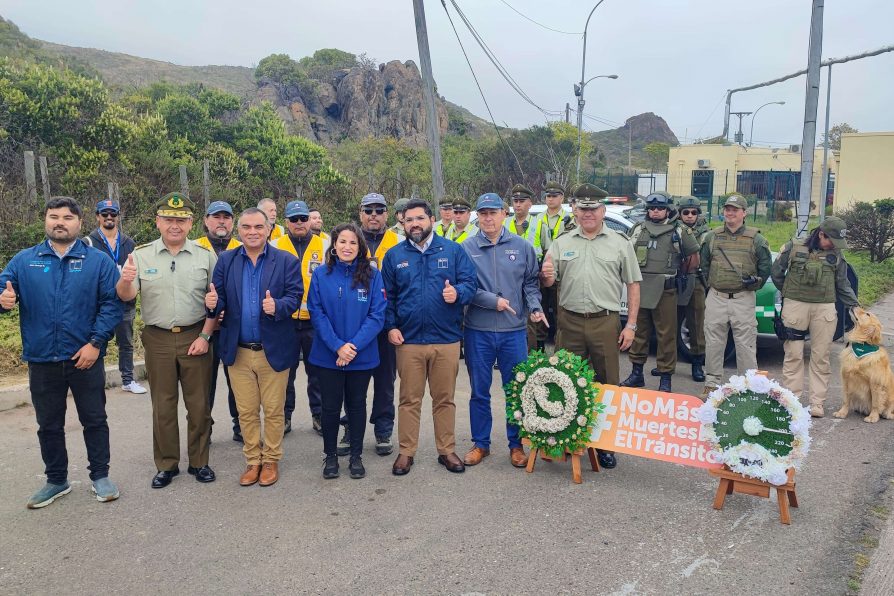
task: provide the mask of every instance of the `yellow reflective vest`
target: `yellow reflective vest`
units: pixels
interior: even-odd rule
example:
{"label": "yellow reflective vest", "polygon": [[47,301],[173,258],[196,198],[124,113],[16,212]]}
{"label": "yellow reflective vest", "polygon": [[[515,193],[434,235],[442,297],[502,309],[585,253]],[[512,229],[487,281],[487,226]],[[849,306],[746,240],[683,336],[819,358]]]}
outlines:
{"label": "yellow reflective vest", "polygon": [[[196,244],[210,251],[215,252],[206,234],[195,240]],[[240,247],[242,243],[234,237],[231,237],[225,250],[229,250]]]}
{"label": "yellow reflective vest", "polygon": [[307,301],[313,271],[325,262],[326,254],[329,244],[328,239],[324,240],[319,236],[312,234],[303,255],[298,256],[290,236],[286,235],[278,238],[274,243],[274,247],[288,252],[300,258],[301,264],[301,272],[304,290],[301,303],[298,310],[292,315],[292,319],[309,320],[310,316],[307,306]]}
{"label": "yellow reflective vest", "polygon": [[370,255],[368,251],[368,256],[376,268],[381,269],[381,264],[387,251],[389,250],[403,240],[403,239],[391,230],[389,228],[384,234],[382,239],[376,251],[375,255]]}
{"label": "yellow reflective vest", "polygon": [[542,254],[541,230],[542,226],[539,222],[539,217],[536,223],[533,216],[529,214],[525,220],[528,224],[526,229],[523,234],[518,231],[516,221],[514,217],[507,217],[504,223],[504,227],[514,234],[518,235],[530,243],[534,246],[537,257],[540,258]]}

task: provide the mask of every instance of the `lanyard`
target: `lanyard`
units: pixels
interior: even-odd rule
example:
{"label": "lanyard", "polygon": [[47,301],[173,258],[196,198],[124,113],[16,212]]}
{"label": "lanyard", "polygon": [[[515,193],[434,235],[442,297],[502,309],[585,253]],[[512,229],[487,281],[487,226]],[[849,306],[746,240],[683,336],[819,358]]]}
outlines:
{"label": "lanyard", "polygon": [[116,233],[116,246],[113,251],[105,235],[100,231],[100,236],[106,246],[114,261],[116,265],[120,267],[119,260],[120,248],[121,244],[120,239],[120,229]]}

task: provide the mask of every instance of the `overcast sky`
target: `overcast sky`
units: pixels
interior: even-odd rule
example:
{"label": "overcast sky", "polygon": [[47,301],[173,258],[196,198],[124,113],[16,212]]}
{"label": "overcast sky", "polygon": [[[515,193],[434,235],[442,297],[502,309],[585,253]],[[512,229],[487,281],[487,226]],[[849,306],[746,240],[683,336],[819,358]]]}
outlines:
{"label": "overcast sky", "polygon": [[[751,0],[741,3],[724,0],[606,0],[595,12],[589,26],[586,75],[619,74],[619,80],[597,79],[587,87],[585,113],[603,120],[584,120],[591,131],[615,127],[634,114],[651,111],[665,118],[682,142],[722,132],[724,90],[756,83],[806,68],[811,0]],[[276,0],[253,2],[242,0],[115,0],[0,0],[0,13],[32,37],[63,44],[98,48],[187,65],[220,64],[252,66],[270,53],[287,53],[296,59],[328,46],[384,60],[419,60],[411,0]],[[574,104],[573,83],[580,80],[583,25],[595,0],[455,0],[477,31],[522,89],[543,109],[561,111],[567,102]],[[833,67],[832,123],[847,122],[862,131],[894,131],[894,53]],[[839,57],[893,44],[894,3],[887,0],[826,0],[823,58]],[[488,114],[439,0],[425,0],[434,74],[440,94],[486,119]],[[748,111],[770,101],[786,101],[784,106],[769,105],[760,112],[754,127],[755,145],[800,143],[804,109],[805,76],[778,85],[733,96],[733,110]],[[521,98],[498,75],[459,18],[450,1],[445,1],[498,123],[520,128],[544,122],[544,115]],[[826,91],[824,68],[818,129],[822,131]],[[578,34],[552,32],[520,16],[513,8],[547,27]],[[747,141],[751,122],[746,117],[744,128]]]}

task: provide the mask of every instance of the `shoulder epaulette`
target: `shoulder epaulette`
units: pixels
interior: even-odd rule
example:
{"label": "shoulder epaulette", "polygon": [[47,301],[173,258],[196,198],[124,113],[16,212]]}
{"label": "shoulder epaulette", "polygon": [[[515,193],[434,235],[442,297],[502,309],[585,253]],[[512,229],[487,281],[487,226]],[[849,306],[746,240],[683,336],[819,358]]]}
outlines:
{"label": "shoulder epaulette", "polygon": [[150,243],[146,243],[136,246],[134,249],[134,251],[151,246],[154,243],[152,242],[148,242]]}

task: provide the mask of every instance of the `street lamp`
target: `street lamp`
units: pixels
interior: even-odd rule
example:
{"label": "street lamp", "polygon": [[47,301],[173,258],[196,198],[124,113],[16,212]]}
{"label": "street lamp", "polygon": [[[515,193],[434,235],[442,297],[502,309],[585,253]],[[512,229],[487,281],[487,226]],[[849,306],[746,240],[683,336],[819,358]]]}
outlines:
{"label": "street lamp", "polygon": [[[590,12],[586,21],[583,36],[582,69],[580,83],[575,85],[574,90],[578,100],[577,125],[578,131],[578,149],[576,175],[576,180],[580,181],[580,168],[582,137],[582,127],[583,111],[585,103],[584,98],[584,92],[586,84],[591,80],[585,80],[585,71],[587,32],[590,19],[595,10],[605,1],[600,0]],[[615,74],[614,76],[608,76],[605,78],[618,78]]]}
{"label": "street lamp", "polygon": [[771,105],[784,105],[786,101],[778,101],[774,102],[769,102],[762,105],[754,111],[751,121],[751,127],[748,146],[752,146],[753,142],[753,135],[754,121],[758,112],[764,107]]}

